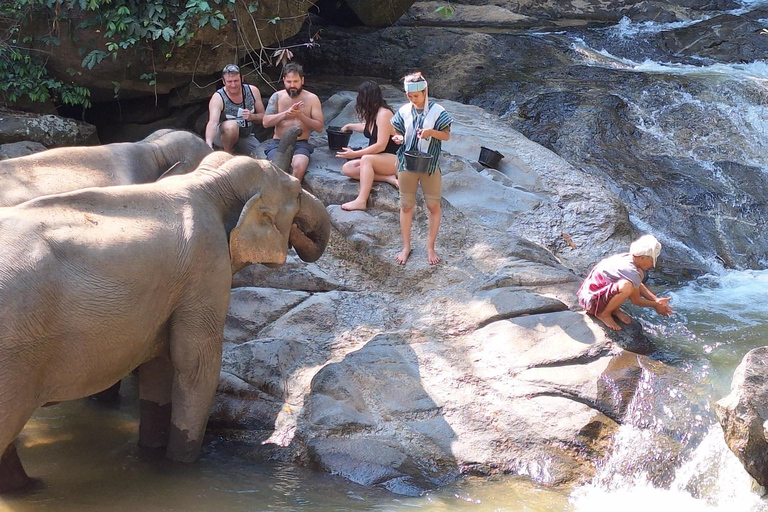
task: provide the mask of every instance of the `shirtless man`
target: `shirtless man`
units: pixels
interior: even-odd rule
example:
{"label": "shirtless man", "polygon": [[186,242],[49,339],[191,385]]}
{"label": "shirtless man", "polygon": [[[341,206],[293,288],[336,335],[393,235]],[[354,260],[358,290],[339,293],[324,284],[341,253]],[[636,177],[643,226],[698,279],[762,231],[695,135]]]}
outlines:
{"label": "shirtless man", "polygon": [[283,76],[284,90],[276,92],[270,97],[263,120],[264,128],[275,127],[274,138],[266,143],[265,150],[266,157],[271,160],[276,151],[283,133],[291,126],[301,126],[302,132],[298,138],[291,164],[293,171],[293,175],[301,181],[308,167],[310,155],[315,148],[307,141],[312,131],[321,132],[324,124],[321,103],[316,95],[303,89],[304,81],[303,67],[296,63],[288,63],[285,67]]}
{"label": "shirtless man", "polygon": [[259,147],[259,141],[252,136],[254,124],[262,122],[265,110],[259,90],[253,85],[243,84],[242,77],[239,67],[234,64],[228,64],[222,70],[222,79],[224,86],[216,91],[212,96],[209,102],[209,118],[205,131],[205,141],[208,146],[220,148],[227,152],[241,154],[249,156],[256,156],[255,150]]}

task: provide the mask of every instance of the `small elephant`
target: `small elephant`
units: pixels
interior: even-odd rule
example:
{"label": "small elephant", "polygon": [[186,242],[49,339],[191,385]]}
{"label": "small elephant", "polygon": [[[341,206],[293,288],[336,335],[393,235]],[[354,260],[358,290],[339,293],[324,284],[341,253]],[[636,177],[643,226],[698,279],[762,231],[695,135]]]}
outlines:
{"label": "small elephant", "polygon": [[199,136],[187,131],[164,129],[156,131],[141,141],[133,143],[117,143],[95,146],[60,147],[20,157],[0,161],[0,206],[12,206],[40,196],[66,192],[83,188],[146,183],[157,180],[162,174],[170,170],[173,175],[193,171],[211,150]]}
{"label": "small elephant", "polygon": [[330,219],[322,202],[302,189],[300,182],[268,161],[216,152],[205,158],[196,171],[147,184],[88,189],[38,198],[11,208],[0,209],[0,392],[0,491],[16,490],[29,482],[16,452],[14,440],[36,408],[47,403],[76,399],[103,390],[138,367],[140,407],[139,445],[146,447],[165,447],[168,459],[193,462],[199,455],[203,436],[219,379],[223,333],[233,273],[252,263],[284,264],[290,245],[304,261],[316,261],[324,251],[330,235]]}

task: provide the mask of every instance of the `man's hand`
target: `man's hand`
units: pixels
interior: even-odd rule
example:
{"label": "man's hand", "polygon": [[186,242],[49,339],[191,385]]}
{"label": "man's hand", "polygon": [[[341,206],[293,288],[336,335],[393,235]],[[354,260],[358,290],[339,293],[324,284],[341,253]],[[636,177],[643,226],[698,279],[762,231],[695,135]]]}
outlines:
{"label": "man's hand", "polygon": [[658,313],[663,316],[669,316],[673,313],[674,309],[669,303],[671,299],[670,297],[662,297],[657,299],[656,304],[654,307],[657,312]]}
{"label": "man's hand", "polygon": [[286,118],[294,118],[299,117],[302,113],[301,108],[305,102],[300,101],[299,102],[292,104],[290,108],[286,112]]}

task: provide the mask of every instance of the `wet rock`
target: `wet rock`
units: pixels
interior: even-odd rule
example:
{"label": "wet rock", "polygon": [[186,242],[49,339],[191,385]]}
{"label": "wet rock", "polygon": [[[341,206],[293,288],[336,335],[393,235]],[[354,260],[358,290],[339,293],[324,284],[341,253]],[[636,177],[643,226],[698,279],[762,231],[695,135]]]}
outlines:
{"label": "wet rock", "polygon": [[768,415],[765,409],[765,404],[768,400],[768,347],[761,347],[752,350],[747,353],[733,375],[730,394],[715,404],[715,411],[723,429],[726,443],[742,463],[749,474],[762,486],[768,485],[768,437],[765,426]]}
{"label": "wet rock", "polygon": [[[664,45],[673,52],[681,54],[712,59],[718,62],[751,62],[764,59],[768,53],[768,41],[766,41],[764,24],[755,19],[729,14],[723,14],[690,26],[663,32],[661,36]],[[768,11],[761,11],[751,13],[756,18],[768,16]]]}

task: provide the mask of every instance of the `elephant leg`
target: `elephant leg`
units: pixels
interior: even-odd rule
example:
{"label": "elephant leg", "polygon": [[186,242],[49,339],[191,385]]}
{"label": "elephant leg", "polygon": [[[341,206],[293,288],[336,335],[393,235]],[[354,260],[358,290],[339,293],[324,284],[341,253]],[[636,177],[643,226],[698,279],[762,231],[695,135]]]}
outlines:
{"label": "elephant leg", "polygon": [[[174,319],[170,340],[171,358],[174,369],[172,392],[172,408],[169,441],[166,456],[174,461],[189,462],[196,460],[199,456],[205,430],[219,380],[221,363],[223,329],[226,312],[226,302],[222,311],[215,313],[209,311],[207,315],[197,309],[192,315]],[[200,322],[205,322],[207,318],[221,319],[215,321],[216,325],[200,326]]]}
{"label": "elephant leg", "polygon": [[0,459],[0,493],[3,493],[20,489],[30,484],[33,481],[27,475],[18,456],[15,440],[6,447],[6,448]]}
{"label": "elephant leg", "polygon": [[159,448],[168,446],[168,438],[171,419],[171,391],[173,379],[173,367],[170,360],[166,357],[157,357],[143,364],[138,368],[140,420],[139,433],[139,446],[146,448]]}

